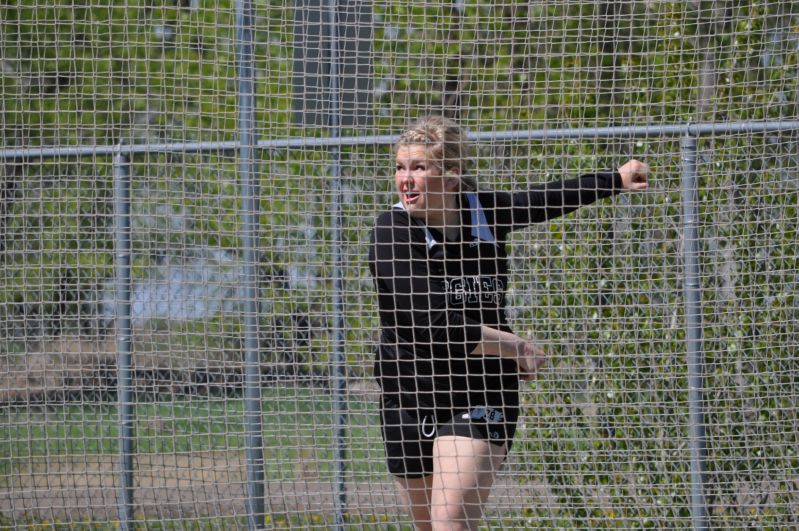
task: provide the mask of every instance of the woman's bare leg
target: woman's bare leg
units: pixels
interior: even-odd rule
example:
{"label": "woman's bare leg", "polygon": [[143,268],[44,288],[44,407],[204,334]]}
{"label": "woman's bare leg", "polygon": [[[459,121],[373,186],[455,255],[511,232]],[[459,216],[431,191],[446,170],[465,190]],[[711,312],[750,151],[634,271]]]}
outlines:
{"label": "woman's bare leg", "polygon": [[469,530],[478,529],[485,505],[498,470],[502,463],[506,454],[506,447],[492,444],[488,441],[459,436],[443,436],[436,439],[434,446],[434,469],[430,502],[430,513],[433,530]]}
{"label": "woman's bare leg", "polygon": [[433,475],[420,478],[398,478],[397,483],[401,497],[412,518],[417,531],[428,531],[432,529],[431,524],[430,504],[431,502],[431,492],[433,481]]}

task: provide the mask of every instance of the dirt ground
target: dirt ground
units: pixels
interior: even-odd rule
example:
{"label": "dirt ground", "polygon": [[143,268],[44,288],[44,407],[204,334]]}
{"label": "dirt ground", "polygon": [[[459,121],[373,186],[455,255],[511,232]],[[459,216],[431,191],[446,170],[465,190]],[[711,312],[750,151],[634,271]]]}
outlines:
{"label": "dirt ground", "polygon": [[[13,461],[10,472],[0,476],[0,524],[42,522],[106,522],[118,520],[117,455],[87,454],[83,455],[61,455]],[[154,520],[236,517],[246,514],[245,502],[247,489],[245,455],[239,451],[214,452],[173,455],[137,455],[134,462],[134,501],[136,518]],[[108,342],[85,342],[71,337],[43,343],[36,348],[0,359],[0,403],[27,403],[47,397],[59,399],[83,392],[93,386],[101,390],[105,385],[97,368],[113,367],[113,345]],[[284,476],[298,479],[265,482],[266,513],[277,515],[320,515],[327,522],[334,513],[334,485],[302,470],[289,470]],[[393,521],[402,518],[393,483],[387,474],[379,479],[351,481],[346,485],[347,513],[360,516],[391,516]],[[554,498],[546,486],[538,484],[519,485],[510,474],[500,476],[491,500],[490,511],[516,511],[533,503],[551,503]],[[349,391],[374,400],[375,389],[361,389],[354,382]],[[318,471],[321,467],[310,464],[311,472]]]}
{"label": "dirt ground", "polygon": [[[114,472],[118,465],[118,458],[113,455],[88,455],[33,459],[4,477],[0,477],[0,514],[5,522],[97,522],[117,520],[117,486]],[[246,480],[246,461],[242,452],[214,452],[185,455],[140,455],[135,458],[134,512],[137,518],[165,520],[240,516],[245,514]],[[266,482],[266,512],[277,515],[332,515],[334,511],[334,486],[332,482],[310,479]],[[376,480],[347,483],[347,509],[349,514],[364,516],[388,515],[396,518],[401,512],[393,485],[387,477]],[[489,512],[508,510],[518,506],[543,505],[554,502],[545,485],[537,484],[520,485],[508,476],[502,474],[492,495]],[[286,476],[297,476],[292,471]]]}

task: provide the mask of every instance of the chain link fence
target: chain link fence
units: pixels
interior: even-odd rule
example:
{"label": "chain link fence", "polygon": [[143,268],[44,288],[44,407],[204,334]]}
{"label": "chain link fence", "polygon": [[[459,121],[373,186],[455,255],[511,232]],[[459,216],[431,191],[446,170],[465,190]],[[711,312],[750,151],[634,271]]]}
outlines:
{"label": "chain link fence", "polygon": [[490,500],[486,523],[491,528],[789,528],[797,525],[799,465],[797,454],[797,233],[799,198],[797,95],[799,16],[794,2],[458,2],[447,4],[384,2],[138,2],[26,0],[0,7],[0,99],[3,103],[0,181],[0,526],[196,528],[409,528],[384,462],[372,365],[378,326],[374,292],[366,264],[368,238],[375,216],[393,203],[391,142],[408,119],[430,111],[452,116],[468,127],[477,145],[476,176],[484,188],[520,189],[535,183],[615,166],[633,156],[654,168],[650,192],[605,200],[560,220],[520,232],[513,237],[509,316],[518,333],[540,340],[552,358],[539,378],[525,387],[519,433]]}

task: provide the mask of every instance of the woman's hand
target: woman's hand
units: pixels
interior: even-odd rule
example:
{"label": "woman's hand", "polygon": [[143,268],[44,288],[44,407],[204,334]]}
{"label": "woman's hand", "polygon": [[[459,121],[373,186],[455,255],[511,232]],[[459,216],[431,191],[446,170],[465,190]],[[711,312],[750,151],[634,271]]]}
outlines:
{"label": "woman's hand", "polygon": [[618,171],[621,176],[623,189],[626,191],[645,191],[648,187],[648,177],[650,170],[649,165],[634,159],[633,159],[618,168]]}
{"label": "woman's hand", "polygon": [[546,361],[546,355],[542,349],[534,343],[529,341],[525,341],[521,343],[516,360],[519,368],[520,376],[522,380],[531,380],[535,378],[539,369]]}

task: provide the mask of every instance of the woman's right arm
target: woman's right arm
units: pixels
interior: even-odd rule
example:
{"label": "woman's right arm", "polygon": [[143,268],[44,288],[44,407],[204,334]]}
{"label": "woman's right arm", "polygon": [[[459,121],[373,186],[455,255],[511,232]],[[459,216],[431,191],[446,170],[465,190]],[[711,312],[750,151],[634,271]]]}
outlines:
{"label": "woman's right arm", "polygon": [[538,370],[546,361],[546,356],[543,350],[533,342],[526,340],[515,334],[483,325],[481,329],[482,335],[481,340],[470,354],[477,356],[495,356],[515,360],[523,379],[530,379],[534,378]]}

